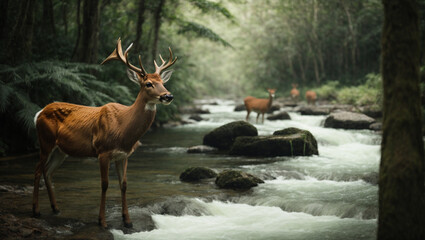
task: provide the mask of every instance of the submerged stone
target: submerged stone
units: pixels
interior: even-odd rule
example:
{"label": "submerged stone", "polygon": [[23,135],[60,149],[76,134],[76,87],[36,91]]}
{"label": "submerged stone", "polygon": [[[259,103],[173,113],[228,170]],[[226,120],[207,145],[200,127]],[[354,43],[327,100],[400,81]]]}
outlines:
{"label": "submerged stone", "polygon": [[196,145],[198,146],[193,146],[188,148],[187,153],[212,153],[217,151],[219,149],[210,146],[202,145]]}
{"label": "submerged stone", "polygon": [[272,115],[268,116],[267,119],[270,120],[289,120],[291,119],[288,113],[286,112],[282,112]]}
{"label": "submerged stone", "polygon": [[180,176],[180,180],[186,182],[191,182],[198,181],[202,179],[213,178],[217,176],[217,173],[214,171],[208,168],[202,167],[193,167],[186,169]]}
{"label": "submerged stone", "polygon": [[264,181],[250,174],[241,171],[229,170],[225,170],[218,175],[215,182],[216,183],[218,187],[228,189],[242,190],[246,190],[256,186],[261,183],[264,183]]}
{"label": "submerged stone", "polygon": [[203,144],[210,146],[215,147],[221,150],[226,150],[230,149],[234,142],[237,137],[242,136],[257,136],[258,132],[256,128],[251,124],[244,121],[236,121],[224,125],[217,128],[206,134],[203,139]]}

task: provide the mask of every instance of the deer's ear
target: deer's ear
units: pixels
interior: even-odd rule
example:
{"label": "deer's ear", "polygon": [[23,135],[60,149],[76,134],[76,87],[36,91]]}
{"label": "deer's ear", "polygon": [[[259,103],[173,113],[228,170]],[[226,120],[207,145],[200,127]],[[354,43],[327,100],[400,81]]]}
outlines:
{"label": "deer's ear", "polygon": [[173,70],[167,70],[162,73],[161,74],[161,79],[162,79],[164,84],[170,79],[173,72]]}
{"label": "deer's ear", "polygon": [[137,73],[134,71],[130,69],[127,69],[127,75],[130,80],[140,86],[140,81]]}

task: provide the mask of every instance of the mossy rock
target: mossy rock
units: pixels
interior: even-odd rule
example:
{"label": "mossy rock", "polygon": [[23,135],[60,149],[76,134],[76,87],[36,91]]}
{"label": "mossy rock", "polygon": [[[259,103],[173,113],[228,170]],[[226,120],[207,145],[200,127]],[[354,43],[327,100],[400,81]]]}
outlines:
{"label": "mossy rock", "polygon": [[281,130],[276,131],[272,134],[275,135],[282,136],[286,136],[296,134],[301,134],[305,137],[307,142],[310,142],[317,151],[318,153],[318,146],[317,141],[313,135],[308,131],[293,127],[292,127]]}
{"label": "mossy rock", "polygon": [[232,155],[257,156],[265,157],[284,156],[305,156],[318,155],[318,151],[317,142],[313,135],[308,131],[295,128],[290,128],[275,132],[273,136],[238,137],[229,153]]}
{"label": "mossy rock", "polygon": [[206,134],[203,139],[203,144],[210,146],[215,147],[221,150],[226,150],[230,149],[234,142],[237,137],[242,136],[257,136],[258,132],[256,128],[251,124],[244,121],[236,121],[224,125],[217,128]]}
{"label": "mossy rock", "polygon": [[241,171],[229,170],[225,170],[218,175],[215,182],[218,187],[226,189],[245,190],[249,189],[256,186],[261,183],[264,183],[264,181],[250,174]]}
{"label": "mossy rock", "polygon": [[217,176],[217,173],[214,171],[208,168],[202,167],[193,167],[186,169],[180,176],[180,180],[186,182],[195,182],[200,180],[209,178],[213,178]]}

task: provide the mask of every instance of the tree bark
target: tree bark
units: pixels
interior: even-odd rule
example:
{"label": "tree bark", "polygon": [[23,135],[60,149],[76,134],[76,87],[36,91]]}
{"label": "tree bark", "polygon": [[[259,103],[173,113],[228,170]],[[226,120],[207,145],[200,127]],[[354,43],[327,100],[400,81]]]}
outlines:
{"label": "tree bark", "polygon": [[136,29],[136,37],[134,43],[135,41],[135,50],[136,52],[140,52],[141,49],[142,51],[142,45],[140,42],[142,36],[143,30],[143,26],[145,19],[144,13],[146,8],[145,5],[146,0],[139,0],[138,13],[138,19]]}
{"label": "tree bark", "polygon": [[43,9],[42,22],[43,28],[44,33],[51,35],[55,35],[56,34],[54,20],[54,13],[52,0],[43,0]]}
{"label": "tree bark", "polygon": [[83,18],[82,31],[78,41],[78,45],[76,53],[74,57],[74,61],[89,63],[97,63],[97,58],[99,27],[99,0],[84,0],[83,5]]}
{"label": "tree bark", "polygon": [[161,16],[163,5],[164,7],[165,0],[159,0],[159,2],[155,10],[154,17],[154,38],[152,50],[152,59],[156,59],[156,56],[158,55],[158,51],[159,33],[161,25],[161,20],[162,16]]}
{"label": "tree bark", "polygon": [[10,36],[8,40],[6,54],[6,59],[8,59],[8,64],[16,65],[31,58],[32,52],[33,29],[34,27],[34,10],[35,0],[23,0],[21,2],[16,24],[13,28]]}
{"label": "tree bark", "polygon": [[5,38],[6,34],[6,30],[8,22],[7,20],[8,16],[8,0],[2,0],[4,1],[0,1],[0,9],[2,9],[2,13],[0,16],[0,41],[1,41]]}
{"label": "tree bark", "polygon": [[420,56],[419,39],[418,5],[415,0],[383,0],[385,18],[382,37],[382,70],[384,94],[383,110],[384,114],[383,123],[383,135],[381,147],[381,160],[379,178],[379,202],[378,239],[425,239],[425,202],[424,198],[425,190],[424,182],[425,178],[424,147],[422,138],[419,78],[419,60]]}

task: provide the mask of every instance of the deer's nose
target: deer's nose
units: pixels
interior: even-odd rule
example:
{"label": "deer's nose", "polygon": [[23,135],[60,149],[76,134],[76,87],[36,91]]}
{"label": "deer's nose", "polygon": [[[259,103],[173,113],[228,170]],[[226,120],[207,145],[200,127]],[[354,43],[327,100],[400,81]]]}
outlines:
{"label": "deer's nose", "polygon": [[173,99],[173,95],[171,94],[165,94],[160,96],[160,101],[163,102],[171,102]]}

